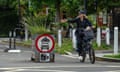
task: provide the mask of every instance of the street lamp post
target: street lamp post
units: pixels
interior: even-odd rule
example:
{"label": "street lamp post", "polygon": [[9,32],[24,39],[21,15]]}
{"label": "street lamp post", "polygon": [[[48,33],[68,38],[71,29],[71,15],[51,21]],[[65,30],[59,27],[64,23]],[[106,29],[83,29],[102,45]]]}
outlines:
{"label": "street lamp post", "polygon": [[[25,41],[28,41],[28,30],[25,24]],[[28,0],[28,8],[29,12],[28,10],[29,14],[29,17],[31,15],[30,12],[30,10],[29,10],[31,6],[31,0]]]}
{"label": "street lamp post", "polygon": [[84,10],[87,14],[87,0],[84,0]]}
{"label": "street lamp post", "polygon": [[21,16],[20,13],[21,15],[20,6],[20,0],[18,0],[18,22],[20,27],[20,20]]}

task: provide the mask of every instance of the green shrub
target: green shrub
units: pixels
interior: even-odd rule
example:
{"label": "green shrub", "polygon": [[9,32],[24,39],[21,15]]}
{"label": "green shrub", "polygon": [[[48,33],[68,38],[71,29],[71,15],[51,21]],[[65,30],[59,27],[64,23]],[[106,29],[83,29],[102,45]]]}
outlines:
{"label": "green shrub", "polygon": [[115,58],[120,58],[120,54],[115,54],[117,55],[104,55],[104,57]]}

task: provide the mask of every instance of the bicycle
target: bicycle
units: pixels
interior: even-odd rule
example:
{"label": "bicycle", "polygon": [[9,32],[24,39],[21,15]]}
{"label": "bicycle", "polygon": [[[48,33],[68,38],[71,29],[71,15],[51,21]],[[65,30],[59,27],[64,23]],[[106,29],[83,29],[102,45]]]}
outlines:
{"label": "bicycle", "polygon": [[85,62],[86,55],[88,54],[89,56],[90,61],[93,65],[95,62],[95,53],[93,47],[92,49],[92,45],[91,42],[93,38],[91,38],[87,36],[85,36],[82,41],[82,49],[81,53],[79,52],[78,51],[80,57],[81,55],[82,59],[80,59],[80,62]]}

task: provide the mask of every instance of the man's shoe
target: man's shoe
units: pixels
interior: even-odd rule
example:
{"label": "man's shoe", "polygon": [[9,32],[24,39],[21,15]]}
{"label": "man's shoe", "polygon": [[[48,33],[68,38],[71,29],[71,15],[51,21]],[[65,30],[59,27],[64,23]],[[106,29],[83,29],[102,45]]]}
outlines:
{"label": "man's shoe", "polygon": [[82,56],[79,56],[78,59],[81,60],[82,58]]}

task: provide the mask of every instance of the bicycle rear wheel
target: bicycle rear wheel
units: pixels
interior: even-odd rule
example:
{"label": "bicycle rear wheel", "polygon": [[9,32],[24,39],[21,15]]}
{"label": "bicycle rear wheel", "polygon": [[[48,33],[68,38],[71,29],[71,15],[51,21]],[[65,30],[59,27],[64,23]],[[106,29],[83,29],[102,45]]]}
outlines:
{"label": "bicycle rear wheel", "polygon": [[92,45],[89,49],[89,58],[91,63],[94,64],[95,62],[95,53],[93,47],[92,49]]}

